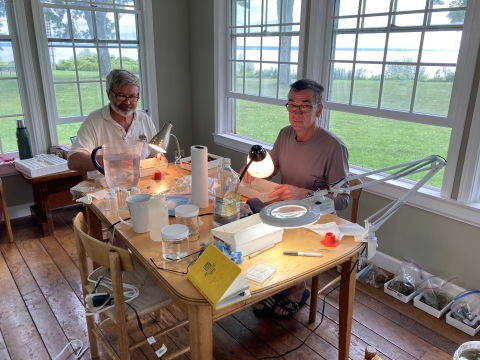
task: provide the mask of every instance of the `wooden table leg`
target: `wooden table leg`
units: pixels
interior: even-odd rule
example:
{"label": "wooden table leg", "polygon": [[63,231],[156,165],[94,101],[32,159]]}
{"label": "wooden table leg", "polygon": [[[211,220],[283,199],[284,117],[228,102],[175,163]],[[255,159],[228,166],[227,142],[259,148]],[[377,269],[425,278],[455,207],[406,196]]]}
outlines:
{"label": "wooden table leg", "polygon": [[90,206],[86,205],[86,214],[88,226],[88,235],[100,241],[104,240],[103,239],[102,228],[102,224],[100,220],[96,214],[91,210]]}
{"label": "wooden table leg", "polygon": [[46,233],[45,232],[45,236],[53,236],[54,234],[54,226],[52,214],[49,199],[48,200],[49,194],[48,187],[46,182],[42,182],[41,185],[41,206],[45,214],[47,223],[48,234]]}
{"label": "wooden table leg", "polygon": [[310,305],[309,322],[311,323],[315,322],[316,318],[317,310],[318,292],[319,284],[319,275],[317,275],[313,277],[312,276],[311,294]]}
{"label": "wooden table leg", "polygon": [[[353,312],[355,288],[357,268],[355,264],[356,258],[356,254],[348,261],[342,264],[341,283],[340,289],[339,310],[339,360],[349,360],[349,349],[351,337],[351,329],[353,316]],[[353,266],[354,268],[350,273]]]}
{"label": "wooden table leg", "polygon": [[213,359],[213,341],[212,328],[213,324],[212,315],[212,306],[197,306],[189,305],[188,308],[189,330],[190,348],[190,360],[198,360]]}

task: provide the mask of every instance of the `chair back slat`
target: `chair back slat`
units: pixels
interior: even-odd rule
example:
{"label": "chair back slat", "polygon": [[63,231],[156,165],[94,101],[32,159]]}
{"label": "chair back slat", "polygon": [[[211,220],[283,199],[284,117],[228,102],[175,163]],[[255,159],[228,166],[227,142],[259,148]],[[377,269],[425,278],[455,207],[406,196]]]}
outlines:
{"label": "chair back slat", "polygon": [[124,249],[105,243],[87,235],[88,229],[83,213],[80,212],[74,220],[74,226],[75,238],[77,242],[81,243],[88,257],[89,257],[96,263],[106,268],[110,268],[110,251],[113,250],[119,254],[121,271],[132,272],[134,271],[133,261],[130,253]]}

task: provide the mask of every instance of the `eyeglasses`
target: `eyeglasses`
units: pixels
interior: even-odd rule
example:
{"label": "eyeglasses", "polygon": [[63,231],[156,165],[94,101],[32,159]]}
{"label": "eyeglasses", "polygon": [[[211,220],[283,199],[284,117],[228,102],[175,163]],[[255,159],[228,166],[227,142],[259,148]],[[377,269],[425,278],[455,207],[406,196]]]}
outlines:
{"label": "eyeglasses", "polygon": [[296,105],[288,103],[284,105],[289,113],[293,113],[298,109],[300,109],[301,114],[310,112],[314,107],[318,107],[319,104],[309,105]]}
{"label": "eyeglasses", "polygon": [[140,97],[139,95],[135,96],[131,96],[127,97],[123,95],[119,95],[115,94],[112,90],[109,90],[109,91],[116,99],[117,100],[122,102],[128,100],[131,102],[138,102],[138,101]]}

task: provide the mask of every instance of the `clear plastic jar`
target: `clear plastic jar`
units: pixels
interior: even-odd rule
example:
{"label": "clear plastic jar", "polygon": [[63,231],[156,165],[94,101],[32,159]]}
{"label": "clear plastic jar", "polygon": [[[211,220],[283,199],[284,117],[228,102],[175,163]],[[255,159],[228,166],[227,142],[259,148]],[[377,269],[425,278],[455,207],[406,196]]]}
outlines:
{"label": "clear plastic jar", "polygon": [[172,224],[164,227],[161,232],[162,236],[162,254],[164,259],[174,261],[180,260],[185,257],[189,255],[189,251],[188,234],[189,230],[187,226],[180,224]]}
{"label": "clear plastic jar", "polygon": [[188,227],[189,231],[188,235],[189,237],[189,241],[194,241],[198,240],[199,226],[199,207],[195,205],[191,204],[184,205],[176,206],[175,210],[176,224],[182,224]]}

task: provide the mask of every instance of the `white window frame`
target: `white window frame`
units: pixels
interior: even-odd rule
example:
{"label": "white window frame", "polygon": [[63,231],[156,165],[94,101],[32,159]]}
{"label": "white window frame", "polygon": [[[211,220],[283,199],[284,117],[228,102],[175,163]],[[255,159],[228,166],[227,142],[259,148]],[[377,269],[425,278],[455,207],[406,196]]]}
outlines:
{"label": "white window frame", "polygon": [[[447,164],[441,191],[424,187],[407,202],[419,208],[480,227],[480,205],[478,201],[480,194],[480,95],[476,98],[476,108],[471,127],[463,170],[460,170],[461,176],[460,187],[457,200],[451,198],[452,191],[457,173],[458,157],[460,152],[470,96],[480,40],[480,22],[472,20],[480,18],[480,1],[468,0],[462,45],[460,49],[447,124],[451,125],[452,131],[447,157]],[[215,16],[214,31],[216,35],[214,47],[215,57],[215,85],[216,111],[214,141],[218,144],[247,154],[251,146],[259,142],[236,135],[228,131],[234,115],[228,113],[228,82],[228,61],[229,35],[227,22],[229,18],[227,0],[215,0]],[[308,5],[309,13],[308,43],[306,48],[304,72],[298,75],[318,80],[322,83],[327,83],[324,58],[329,49],[331,30],[325,31],[330,0],[316,0],[302,3]],[[366,191],[388,198],[397,198],[402,196],[411,185],[408,181],[395,181],[369,187]],[[325,108],[335,109],[336,104],[328,103]],[[310,34],[325,34],[321,39]],[[372,115],[367,111],[362,109],[358,112]],[[352,171],[361,172],[361,170],[352,167]],[[322,67],[317,65],[323,63]]]}
{"label": "white window frame", "polygon": [[[127,13],[138,13],[138,23],[140,50],[140,62],[142,90],[141,91],[142,95],[143,107],[152,119],[157,127],[159,126],[158,121],[158,109],[156,105],[157,94],[154,45],[153,36],[153,17],[152,0],[136,0],[140,9],[121,11]],[[32,0],[32,7],[38,51],[47,111],[50,139],[52,144],[58,144],[57,125],[69,123],[80,122],[84,120],[87,116],[76,116],[65,118],[61,118],[58,116],[52,72],[51,73],[50,62],[43,12],[41,10],[40,0]],[[78,9],[85,10],[84,6]],[[72,5],[71,8],[78,8]],[[92,8],[93,11],[99,8]],[[104,78],[99,80],[103,82]]]}

